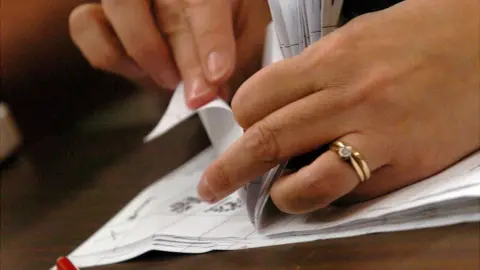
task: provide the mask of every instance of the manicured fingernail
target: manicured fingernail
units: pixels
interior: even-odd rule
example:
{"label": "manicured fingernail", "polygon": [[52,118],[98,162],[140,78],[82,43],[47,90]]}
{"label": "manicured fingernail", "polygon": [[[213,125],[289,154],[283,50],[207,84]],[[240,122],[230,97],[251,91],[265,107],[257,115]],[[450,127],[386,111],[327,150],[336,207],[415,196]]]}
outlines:
{"label": "manicured fingernail", "polygon": [[216,197],[211,188],[208,182],[207,178],[203,177],[202,178],[198,186],[198,193],[202,200],[207,201],[205,202],[213,203],[216,201]]}
{"label": "manicured fingernail", "polygon": [[209,72],[209,76],[211,80],[217,80],[224,76],[225,75],[225,71],[227,67],[228,61],[225,56],[218,52],[211,52],[208,56],[207,65]]}
{"label": "manicured fingernail", "polygon": [[203,78],[198,78],[194,80],[193,80],[190,86],[189,95],[189,100],[193,101],[194,100],[198,99],[210,93],[213,90],[204,82]]}

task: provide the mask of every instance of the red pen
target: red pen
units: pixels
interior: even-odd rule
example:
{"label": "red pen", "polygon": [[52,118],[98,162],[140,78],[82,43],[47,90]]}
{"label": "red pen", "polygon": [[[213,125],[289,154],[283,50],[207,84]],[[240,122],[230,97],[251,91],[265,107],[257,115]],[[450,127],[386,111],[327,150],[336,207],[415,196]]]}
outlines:
{"label": "red pen", "polygon": [[79,269],[75,267],[71,261],[66,257],[61,257],[57,259],[57,263],[56,264],[57,270],[79,270]]}

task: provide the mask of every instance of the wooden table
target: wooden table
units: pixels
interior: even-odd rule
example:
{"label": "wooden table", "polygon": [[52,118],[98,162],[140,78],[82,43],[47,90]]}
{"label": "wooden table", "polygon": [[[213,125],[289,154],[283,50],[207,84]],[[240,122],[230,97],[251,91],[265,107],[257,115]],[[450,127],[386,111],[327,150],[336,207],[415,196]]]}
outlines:
{"label": "wooden table", "polygon": [[[93,132],[84,132],[73,130],[41,142],[32,148],[21,151],[16,159],[1,165],[1,270],[46,269],[52,265],[58,256],[67,254],[84,241],[142,189],[204,148],[209,143],[197,118],[193,118],[160,139],[143,146],[142,138],[153,126],[143,126]],[[125,263],[101,267],[98,269],[252,269],[387,269],[447,269],[480,270],[480,228],[478,223],[473,223],[441,228],[415,231],[372,235],[350,238],[238,251],[219,252],[197,255],[184,255],[155,252],[150,253]]]}

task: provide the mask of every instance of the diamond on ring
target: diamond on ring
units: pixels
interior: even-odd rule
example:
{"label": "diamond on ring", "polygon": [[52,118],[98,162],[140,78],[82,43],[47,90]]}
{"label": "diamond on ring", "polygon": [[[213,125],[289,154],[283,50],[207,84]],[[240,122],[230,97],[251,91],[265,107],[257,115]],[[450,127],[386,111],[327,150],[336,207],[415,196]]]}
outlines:
{"label": "diamond on ring", "polygon": [[348,162],[353,167],[359,178],[360,182],[362,182],[369,179],[371,175],[370,169],[367,163],[361,154],[351,146],[343,142],[338,140],[330,144],[330,150],[334,151],[342,159]]}
{"label": "diamond on ring", "polygon": [[347,159],[351,158],[353,154],[353,150],[351,146],[344,146],[339,148],[338,153],[343,159]]}

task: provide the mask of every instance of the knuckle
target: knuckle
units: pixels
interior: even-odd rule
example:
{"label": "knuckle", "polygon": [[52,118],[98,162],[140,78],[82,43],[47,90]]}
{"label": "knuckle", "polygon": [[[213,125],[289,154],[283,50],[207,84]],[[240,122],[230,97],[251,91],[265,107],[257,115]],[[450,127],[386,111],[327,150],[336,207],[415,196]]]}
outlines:
{"label": "knuckle", "polygon": [[336,46],[344,50],[349,51],[353,50],[354,52],[361,47],[365,46],[362,41],[365,36],[365,29],[371,30],[372,24],[368,22],[370,16],[359,15],[349,21],[347,24],[330,34],[336,41]]}
{"label": "knuckle", "polygon": [[[185,0],[186,4],[185,10],[184,10],[187,21],[191,24],[196,38],[201,40],[201,42],[209,42],[213,41],[216,43],[225,43],[217,46],[224,46],[231,42],[228,41],[231,37],[233,44],[233,36],[229,37],[226,32],[228,28],[227,25],[231,25],[232,21],[212,17],[210,14],[216,14],[212,12],[221,12],[218,7],[213,7],[217,5],[226,5],[221,1],[199,0]],[[219,14],[219,16],[223,16],[226,14]]]}
{"label": "knuckle", "polygon": [[367,105],[373,108],[378,108],[378,106],[384,107],[385,105],[394,106],[398,102],[394,100],[395,95],[390,94],[392,89],[395,73],[391,67],[384,66],[381,64],[377,64],[377,65],[364,73],[361,77],[362,77],[351,89],[343,98],[343,107],[352,106]]}
{"label": "knuckle", "polygon": [[350,34],[336,31],[329,34],[323,39],[302,51],[297,57],[300,63],[303,63],[303,69],[299,70],[298,72],[318,75],[317,71],[320,66],[327,65],[331,65],[335,67],[334,63],[338,65],[339,59],[348,59],[352,53],[352,47],[356,46],[354,41],[351,41]]}
{"label": "knuckle", "polygon": [[328,182],[324,179],[318,177],[317,173],[314,174],[306,167],[296,172],[292,179],[288,179],[291,186],[282,185],[281,182],[274,184],[271,189],[271,197],[276,206],[283,212],[291,214],[301,214],[311,212],[329,206],[335,197],[335,188]]}
{"label": "knuckle", "polygon": [[305,168],[298,171],[299,177],[306,181],[303,181],[304,185],[303,190],[305,190],[305,200],[307,200],[318,208],[323,208],[329,205],[330,202],[335,198],[336,190],[331,179],[339,179],[335,177],[340,177],[335,172],[331,170],[327,170],[323,175],[321,174],[312,175],[308,170],[308,168]]}
{"label": "knuckle", "polygon": [[[366,81],[362,86],[360,92],[364,92],[364,96],[368,96],[371,102],[380,99],[383,101],[388,101],[387,99],[393,98],[396,95],[388,95],[391,93],[392,87],[395,83],[395,79],[397,76],[399,71],[395,69],[391,66],[381,64],[377,64],[374,68],[371,69]],[[389,102],[389,106],[398,103],[395,101],[393,102]]]}
{"label": "knuckle", "polygon": [[156,2],[156,11],[158,15],[157,18],[159,25],[164,33],[168,36],[176,33],[188,31],[188,27],[189,29],[185,14],[179,1],[175,0],[163,0]]}
{"label": "knuckle", "polygon": [[166,35],[172,35],[176,33],[183,33],[188,31],[189,29],[188,23],[186,21],[185,16],[181,13],[172,12],[168,12],[167,14],[160,19],[160,24],[163,31]]}
{"label": "knuckle", "polygon": [[330,185],[328,180],[324,179],[323,181],[312,181],[306,185],[306,189],[312,194],[305,198],[311,204],[318,208],[324,208],[328,206],[334,199],[336,193],[334,188]]}
{"label": "knuckle", "polygon": [[[196,27],[194,30],[195,37],[200,41],[198,42],[215,42],[217,47],[226,47],[230,45],[228,40],[229,38],[223,30],[223,26],[217,23],[213,24],[209,24],[204,27]],[[212,48],[207,51],[213,51],[218,48],[216,48],[212,44]],[[231,38],[233,41],[233,36]]]}
{"label": "knuckle", "polygon": [[332,179],[338,179],[335,172],[331,171],[327,171],[322,175],[317,173],[313,176],[308,167],[302,169],[297,172],[299,178],[303,180],[298,182],[304,186],[300,189],[304,191],[295,202],[299,205],[299,208],[308,209],[308,210],[324,208],[326,207],[334,200],[337,193],[335,186],[331,180]]}
{"label": "knuckle", "polygon": [[363,93],[369,96],[381,94],[390,84],[390,72],[388,67],[384,66],[384,67],[378,65],[369,71],[363,78],[362,82],[359,86],[358,90]]}
{"label": "knuckle", "polygon": [[245,150],[252,155],[254,159],[267,163],[274,163],[279,160],[280,154],[280,148],[277,141],[275,133],[271,128],[267,125],[263,123],[258,123],[251,128],[247,130],[245,134],[244,143]]}
{"label": "knuckle", "polygon": [[[226,23],[230,23],[222,20],[218,20],[211,18],[205,18],[203,23],[192,27],[196,39],[200,39],[202,41],[214,41],[217,43],[224,43],[218,45],[227,45],[228,41],[231,38],[233,41],[233,36],[229,37],[226,32],[227,28],[225,26]],[[196,15],[194,10],[189,10],[186,16],[188,16],[190,21],[197,21],[190,18]]]}
{"label": "knuckle", "polygon": [[350,110],[358,105],[366,97],[356,89],[348,89],[348,87],[341,87],[336,88],[332,87],[331,90],[336,92],[336,94],[331,106],[336,110],[339,111],[346,111]]}
{"label": "knuckle", "polygon": [[345,111],[346,110],[350,110],[355,107],[368,105],[372,108],[378,109],[378,105],[383,107],[388,104],[394,106],[396,102],[394,99],[396,95],[388,95],[391,91],[394,79],[388,67],[382,67],[378,65],[368,71],[362,73],[362,77],[353,82],[348,86],[332,87],[331,91],[335,99],[334,105],[336,109]]}
{"label": "knuckle", "polygon": [[[234,116],[238,123],[240,125],[244,128],[248,128],[260,119],[258,113],[258,108],[265,104],[265,97],[259,93],[267,88],[272,87],[271,82],[277,82],[279,78],[284,78],[288,73],[285,67],[289,67],[283,63],[277,62],[259,70],[259,71],[254,74],[239,87],[232,99],[231,106]],[[288,59],[284,61],[290,61]]]}

